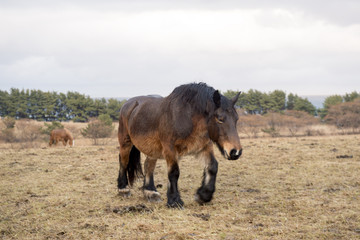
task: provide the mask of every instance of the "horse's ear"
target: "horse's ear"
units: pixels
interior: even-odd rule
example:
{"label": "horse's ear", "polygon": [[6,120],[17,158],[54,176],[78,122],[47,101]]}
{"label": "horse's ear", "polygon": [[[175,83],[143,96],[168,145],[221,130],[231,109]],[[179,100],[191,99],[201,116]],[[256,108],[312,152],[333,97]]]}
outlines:
{"label": "horse's ear", "polygon": [[241,91],[237,93],[236,96],[234,96],[231,100],[232,104],[235,105],[238,100],[239,96],[241,93]]}
{"label": "horse's ear", "polygon": [[218,90],[216,90],[213,95],[213,100],[215,104],[216,108],[219,108],[221,104],[221,96]]}

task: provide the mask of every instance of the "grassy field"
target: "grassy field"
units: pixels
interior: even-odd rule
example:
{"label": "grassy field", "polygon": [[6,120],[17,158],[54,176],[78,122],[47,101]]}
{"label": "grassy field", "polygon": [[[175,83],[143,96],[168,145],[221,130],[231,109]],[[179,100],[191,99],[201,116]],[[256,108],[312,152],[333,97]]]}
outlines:
{"label": "grassy field", "polygon": [[360,136],[356,135],[311,137],[242,139],[244,149],[243,156],[237,161],[227,161],[217,153],[219,169],[214,200],[209,204],[200,207],[193,199],[196,189],[200,186],[202,174],[202,163],[193,157],[187,157],[181,160],[179,185],[181,195],[185,203],[185,210],[168,209],[165,202],[167,178],[165,161],[159,159],[154,179],[164,200],[160,203],[150,203],[143,199],[141,189],[142,181],[138,181],[133,188],[131,197],[125,198],[117,195],[116,181],[118,170],[118,145],[115,138],[100,146],[91,145],[91,141],[80,138],[74,148],[60,146],[53,148],[47,147],[45,142],[36,148],[18,149],[0,143],[0,239],[254,239],[360,239]]}

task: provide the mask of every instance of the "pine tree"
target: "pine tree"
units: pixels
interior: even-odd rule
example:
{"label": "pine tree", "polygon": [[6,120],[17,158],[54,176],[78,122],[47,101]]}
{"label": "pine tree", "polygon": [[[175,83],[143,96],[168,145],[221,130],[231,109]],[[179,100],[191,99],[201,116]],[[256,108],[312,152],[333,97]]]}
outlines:
{"label": "pine tree", "polygon": [[106,110],[106,114],[108,114],[113,120],[117,120],[119,117],[119,112],[121,107],[124,103],[124,101],[122,102],[118,101],[117,99],[111,98],[109,99],[108,100],[107,108]]}
{"label": "pine tree", "polygon": [[8,92],[6,91],[1,91],[0,89],[0,116],[4,117],[8,115],[9,115],[10,105],[10,96]]}

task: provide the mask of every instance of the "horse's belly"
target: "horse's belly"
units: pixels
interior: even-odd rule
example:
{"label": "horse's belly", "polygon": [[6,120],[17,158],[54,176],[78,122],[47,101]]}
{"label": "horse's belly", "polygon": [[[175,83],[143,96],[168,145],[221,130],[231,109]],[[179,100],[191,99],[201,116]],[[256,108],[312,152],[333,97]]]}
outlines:
{"label": "horse's belly", "polygon": [[157,140],[152,138],[140,137],[135,138],[137,139],[132,139],[133,144],[137,147],[139,151],[152,158],[154,158],[158,159],[163,158],[162,151],[162,147],[159,140]]}

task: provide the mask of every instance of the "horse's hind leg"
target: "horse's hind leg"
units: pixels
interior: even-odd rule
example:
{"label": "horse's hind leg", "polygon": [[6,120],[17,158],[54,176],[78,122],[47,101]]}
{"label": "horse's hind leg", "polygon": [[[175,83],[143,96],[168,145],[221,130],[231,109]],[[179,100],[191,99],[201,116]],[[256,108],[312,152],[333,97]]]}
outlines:
{"label": "horse's hind leg", "polygon": [[125,146],[120,146],[119,160],[120,170],[119,168],[118,183],[118,190],[119,194],[125,196],[129,196],[130,194],[130,189],[128,186],[127,168],[128,166],[130,153],[132,146],[131,144],[130,147],[127,143]]}
{"label": "horse's hind leg", "polygon": [[216,178],[218,167],[218,163],[214,156],[212,149],[212,146],[208,146],[204,152],[203,150],[202,156],[205,160],[205,165],[202,183],[201,187],[198,189],[195,195],[195,199],[199,204],[203,204],[211,201],[213,194],[215,191],[215,186]]}
{"label": "horse's hind leg", "polygon": [[161,201],[160,193],[157,192],[154,182],[154,177],[153,175],[157,160],[149,157],[147,157],[144,163],[145,176],[144,181],[143,191],[144,195],[145,198],[152,202],[156,202]]}

